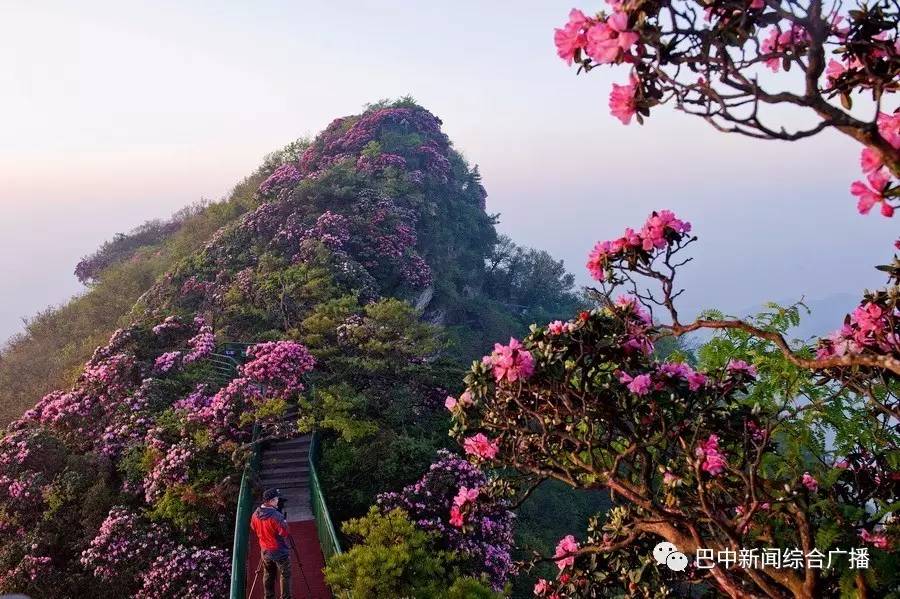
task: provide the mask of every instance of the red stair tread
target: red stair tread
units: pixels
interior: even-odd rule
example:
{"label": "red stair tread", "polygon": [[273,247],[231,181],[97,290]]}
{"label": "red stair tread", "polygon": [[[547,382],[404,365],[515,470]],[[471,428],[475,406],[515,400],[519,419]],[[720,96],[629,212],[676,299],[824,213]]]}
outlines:
{"label": "red stair tread", "polygon": [[[292,552],[291,556],[292,568],[292,587],[293,599],[331,599],[332,595],[325,583],[323,571],[325,565],[314,520],[289,522],[289,527],[303,566],[303,573],[309,585],[309,592],[300,571],[296,558]],[[259,546],[255,534],[251,531],[249,542],[248,568],[247,575],[247,588],[248,592],[253,583],[253,579],[260,560]],[[248,599],[264,599],[262,579],[261,572],[253,593]],[[276,582],[276,597],[280,597],[279,587]]]}

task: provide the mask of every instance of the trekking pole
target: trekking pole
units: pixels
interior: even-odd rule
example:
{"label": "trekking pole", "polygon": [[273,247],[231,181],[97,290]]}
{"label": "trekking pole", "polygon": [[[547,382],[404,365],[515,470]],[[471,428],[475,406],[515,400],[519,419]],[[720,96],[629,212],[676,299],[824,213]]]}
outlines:
{"label": "trekking pole", "polygon": [[303,578],[307,591],[307,595],[309,599],[312,599],[313,597],[310,586],[304,572],[300,558],[299,553],[297,549],[292,536],[288,536],[289,541],[292,549],[297,560],[301,576]]}
{"label": "trekking pole", "polygon": [[262,570],[263,566],[262,557],[260,557],[260,561],[258,567],[255,572],[248,596],[248,598],[252,598],[256,583],[258,579],[259,575]]}

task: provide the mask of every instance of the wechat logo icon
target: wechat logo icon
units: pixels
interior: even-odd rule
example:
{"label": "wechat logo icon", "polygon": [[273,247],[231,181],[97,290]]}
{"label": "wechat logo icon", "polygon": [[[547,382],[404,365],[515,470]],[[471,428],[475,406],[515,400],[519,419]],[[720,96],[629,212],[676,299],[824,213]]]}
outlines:
{"label": "wechat logo icon", "polygon": [[686,555],[678,550],[674,544],[667,542],[661,542],[654,547],[653,556],[657,563],[666,565],[670,570],[678,572],[683,571],[687,568],[688,563],[688,559]]}

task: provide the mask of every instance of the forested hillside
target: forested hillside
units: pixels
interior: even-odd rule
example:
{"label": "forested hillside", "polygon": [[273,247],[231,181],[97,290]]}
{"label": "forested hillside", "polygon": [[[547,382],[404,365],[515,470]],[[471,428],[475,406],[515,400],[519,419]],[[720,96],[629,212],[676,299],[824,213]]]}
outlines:
{"label": "forested hillside", "polygon": [[167,221],[151,221],[126,234],[120,234],[76,265],[75,274],[89,289],[60,306],[47,308],[28,320],[24,331],[7,340],[0,351],[0,424],[4,425],[20,416],[48,391],[72,385],[96,346],[103,345],[118,325],[127,323],[127,315],[139,297],[164,273],[180,260],[202,247],[212,234],[257,205],[256,189],[280,154],[274,154],[258,171],[237,185],[228,198],[219,202],[198,204],[181,210]]}
{"label": "forested hillside", "polygon": [[[323,480],[335,517],[361,516],[379,495],[415,481],[449,440],[445,397],[459,390],[465,367],[495,339],[523,333],[529,323],[572,312],[580,304],[570,275],[546,253],[522,248],[496,234],[479,175],[452,147],[437,118],[409,100],[374,105],[361,115],[338,119],[310,143],[299,142],[274,155],[226,201],[182,213],[166,223],[151,223],[108,243],[78,264],[77,275],[91,287],[65,307],[42,314],[4,350],[0,374],[8,415],[26,404],[38,404],[11,425],[0,445],[0,538],[0,590],[26,591],[36,597],[83,596],[218,596],[225,583],[236,489],[253,423],[275,423],[291,405],[300,405],[299,429],[324,431]],[[247,362],[231,382],[215,379],[205,358],[223,340],[251,343]],[[106,344],[90,354],[88,348],[118,325]],[[47,385],[61,388],[40,398]],[[88,358],[80,373],[74,364]]]}

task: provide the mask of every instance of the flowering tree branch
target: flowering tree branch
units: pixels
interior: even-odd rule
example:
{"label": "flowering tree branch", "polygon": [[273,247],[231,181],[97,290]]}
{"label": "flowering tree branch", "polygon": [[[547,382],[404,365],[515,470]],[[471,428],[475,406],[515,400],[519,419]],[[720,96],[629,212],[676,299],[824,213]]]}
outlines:
{"label": "flowering tree branch", "polygon": [[[887,99],[900,88],[900,45],[897,35],[900,7],[895,0],[881,0],[870,5],[859,3],[847,11],[840,2],[781,0],[683,0],[660,2],[653,0],[609,0],[610,10],[590,17],[574,8],[567,23],[554,32],[558,55],[569,64],[578,63],[580,73],[605,65],[630,65],[629,83],[614,86],[610,98],[611,113],[627,125],[634,117],[641,123],[657,105],[672,103],[678,110],[701,118],[720,131],[761,139],[793,141],[813,136],[827,129],[837,129],[865,146],[860,163],[869,181],[854,182],[851,192],[858,197],[859,211],[867,213],[877,204],[884,216],[891,216],[898,203],[897,178],[900,174],[900,114],[886,110]],[[783,113],[768,109],[780,105],[807,112],[816,122],[799,127],[784,121]],[[853,99],[867,93],[874,100],[874,114],[865,115],[853,110]],[[773,76],[763,82],[764,72],[794,71],[798,76]]]}

